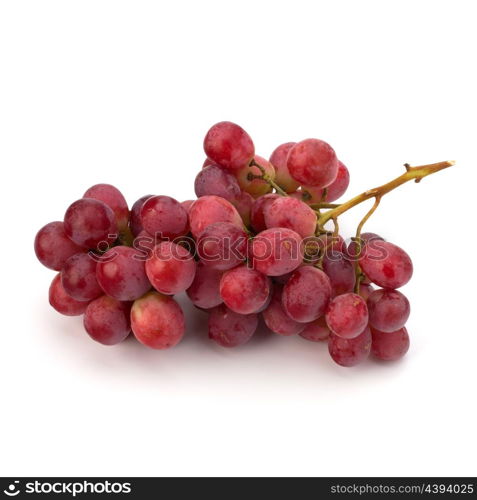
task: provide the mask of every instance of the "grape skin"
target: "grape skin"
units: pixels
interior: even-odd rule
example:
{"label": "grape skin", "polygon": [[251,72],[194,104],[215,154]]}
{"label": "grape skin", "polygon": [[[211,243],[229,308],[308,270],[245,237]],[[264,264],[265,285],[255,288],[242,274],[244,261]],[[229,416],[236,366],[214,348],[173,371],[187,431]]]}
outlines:
{"label": "grape skin", "polygon": [[[374,290],[374,288],[370,285],[361,283],[360,286],[359,294],[366,302],[370,295]],[[368,312],[369,314],[369,310],[368,308]]]}
{"label": "grape skin", "polygon": [[247,253],[247,233],[232,223],[219,222],[210,225],[203,231],[197,242],[197,254],[203,263],[207,266],[211,268],[223,271],[228,270],[238,265],[245,260]]}
{"label": "grape skin", "polygon": [[382,332],[373,328],[371,329],[372,335],[372,352],[375,357],[381,360],[388,361],[394,361],[404,356],[408,351],[410,343],[409,336],[406,328],[404,326],[398,330],[393,332]]}
{"label": "grape skin", "polygon": [[358,336],[366,327],[368,323],[368,311],[366,303],[362,297],[354,293],[348,293],[335,297],[329,304],[325,315],[327,324],[331,331],[338,336],[348,339]]}
{"label": "grape skin", "polygon": [[79,301],[90,301],[102,295],[103,291],[99,285],[96,276],[96,272],[97,262],[88,253],[80,253],[72,256],[67,260],[61,272],[61,279],[63,287],[67,294]]}
{"label": "grape skin", "polygon": [[307,139],[297,143],[290,149],[287,160],[287,167],[292,177],[301,184],[314,187],[323,188],[329,185],[336,179],[338,171],[338,160],[334,151],[328,143],[317,139]]}
{"label": "grape skin", "polygon": [[114,212],[104,203],[98,200],[87,198],[83,198],[72,203],[66,211],[64,219],[64,229],[67,236],[78,245],[91,249],[95,249],[99,243],[105,241],[111,243],[118,237],[118,228],[115,219]]}
{"label": "grape skin", "polygon": [[396,290],[384,289],[380,289],[371,293],[367,299],[367,303],[369,314],[369,320],[370,326],[383,332],[393,332],[402,328],[408,320],[410,313],[410,304],[407,298],[400,292]]}
{"label": "grape skin", "polygon": [[329,339],[330,333],[331,333],[327,325],[324,317],[323,316],[310,323],[306,324],[305,328],[300,334],[300,336],[307,340],[314,342],[321,342]]}
{"label": "grape skin", "polygon": [[152,252],[151,258],[146,261],[145,266],[146,273],[149,280],[155,289],[160,292],[167,295],[173,295],[186,290],[192,283],[194,279],[196,270],[196,264],[191,254],[182,246],[170,241],[164,241],[155,246]]}
{"label": "grape skin", "polygon": [[118,228],[122,231],[128,226],[129,216],[129,210],[128,205],[122,193],[115,187],[109,184],[96,184],[88,189],[84,194],[82,198],[92,198],[103,202],[113,210]]}
{"label": "grape skin", "polygon": [[206,167],[197,174],[194,185],[195,193],[198,198],[207,195],[215,195],[231,201],[240,194],[241,190],[236,178],[222,167],[215,165],[211,165]]}
{"label": "grape skin", "polygon": [[241,217],[243,222],[245,226],[249,226],[251,219],[251,210],[254,202],[254,198],[248,193],[243,191],[238,196],[234,198],[231,202],[238,212]]}
{"label": "grape skin", "polygon": [[77,253],[85,252],[85,249],[75,243],[66,235],[63,222],[59,221],[55,221],[47,224],[39,230],[35,238],[34,245],[35,254],[40,262],[46,267],[53,270],[60,271],[63,267],[68,258]]}
{"label": "grape skin", "polygon": [[248,165],[254,157],[255,150],[254,145],[252,140],[245,130],[237,124],[228,121],[224,121],[216,124],[209,129],[204,140],[204,150],[207,157],[216,163],[230,170],[236,170]]}
{"label": "grape skin", "polygon": [[151,255],[154,248],[161,240],[160,238],[155,238],[148,233],[144,229],[133,239],[133,247],[136,251],[137,249],[136,256],[137,259],[146,261]]}
{"label": "grape skin", "polygon": [[290,318],[285,311],[282,304],[282,297],[283,287],[275,285],[273,290],[273,294],[269,305],[262,313],[263,318],[268,328],[273,332],[280,335],[287,336],[296,335],[303,331],[306,325],[298,322]]}
{"label": "grape skin", "polygon": [[349,339],[343,338],[331,333],[328,340],[328,347],[331,358],[338,364],[344,367],[351,367],[359,364],[366,360],[369,356],[371,349],[372,340],[370,328],[366,327],[363,332],[356,337]]}
{"label": "grape skin", "polygon": [[411,279],[413,271],[412,261],[407,253],[399,247],[389,242],[381,241],[373,241],[373,245],[369,244],[365,246],[364,253],[359,262],[361,268],[370,281],[383,288],[397,289],[403,286]]}
{"label": "grape skin", "polygon": [[291,229],[304,238],[314,235],[317,222],[316,214],[311,208],[301,201],[288,197],[280,197],[269,204],[265,205],[264,210],[264,217],[267,228],[282,227]]}
{"label": "grape skin", "polygon": [[366,245],[373,245],[377,241],[385,241],[382,237],[375,233],[369,232],[365,232],[360,235],[359,243],[360,245],[358,248],[358,242],[354,240],[351,241],[348,246],[346,252],[350,260],[357,260],[360,256],[364,254],[364,249]]}
{"label": "grape skin", "polygon": [[67,316],[78,316],[84,313],[88,305],[88,301],[78,301],[69,296],[64,289],[61,282],[61,276],[59,272],[53,280],[49,289],[49,304],[58,312]]}
{"label": "grape skin", "polygon": [[140,211],[140,216],[143,227],[149,234],[153,235],[157,234],[164,238],[168,238],[172,239],[187,234],[189,229],[188,218],[188,214],[182,205],[176,200],[168,196],[153,196],[144,203]]}
{"label": "grape skin", "polygon": [[290,142],[279,145],[271,154],[269,161],[274,167],[276,172],[275,175],[275,181],[285,192],[290,193],[296,191],[299,187],[299,183],[291,176],[287,166],[287,159],[289,151],[296,143],[294,142]]}
{"label": "grape skin", "polygon": [[116,246],[106,252],[97,264],[96,273],[98,283],[106,294],[120,301],[131,301],[140,297],[150,289],[151,285],[147,277],[145,270],[145,264],[138,254],[137,250],[130,247],[120,246]]}
{"label": "grape skin", "polygon": [[185,321],[183,311],[177,303],[172,297],[153,291],[146,294],[134,302],[131,311],[131,326],[133,333],[138,341],[148,347],[161,350],[170,348],[176,345],[182,340],[185,330]]}
{"label": "grape skin", "polygon": [[265,305],[269,298],[270,294],[271,283],[270,278],[255,270],[248,268],[245,264],[224,273],[220,283],[220,294],[226,306],[233,311],[240,314],[249,314],[257,312]]}
{"label": "grape skin", "polygon": [[209,338],[213,340],[223,347],[236,347],[249,341],[257,329],[258,323],[258,314],[243,315],[236,313],[228,308],[223,303],[211,310],[208,322],[209,334]]}
{"label": "grape skin", "polygon": [[[272,189],[269,183],[261,179],[248,179],[249,174],[257,175],[259,176],[263,174],[258,167],[246,165],[235,172],[240,188],[244,191],[249,193],[255,198],[269,193]],[[256,163],[257,163],[265,169],[265,173],[273,180],[275,176],[275,170],[272,164],[262,157],[256,155],[254,159]]]}
{"label": "grape skin", "polygon": [[192,303],[196,306],[203,309],[209,309],[217,306],[223,302],[220,293],[220,282],[223,272],[212,268],[199,261],[197,265],[196,273],[193,281],[191,285],[187,290],[187,294]]}
{"label": "grape skin", "polygon": [[332,296],[335,296],[347,293],[353,291],[356,280],[356,273],[353,264],[347,259],[343,253],[335,252],[333,256],[324,256],[322,264],[323,264],[323,270],[326,274],[329,277],[332,289]]}
{"label": "grape skin", "polygon": [[268,276],[279,276],[290,272],[297,268],[302,263],[304,255],[303,244],[301,237],[294,231],[284,228],[273,228],[260,232],[253,240],[251,246],[251,250],[254,268],[260,272]]}
{"label": "grape skin", "polygon": [[316,188],[312,186],[303,186],[302,190],[308,194],[306,201],[311,204],[314,203],[326,202],[331,203],[339,199],[346,191],[349,185],[350,179],[350,175],[346,166],[340,161],[338,161],[338,172],[336,178],[326,189],[326,196],[324,196],[324,188]]}
{"label": "grape skin", "polygon": [[254,201],[251,211],[251,224],[253,228],[256,232],[260,232],[268,228],[267,227],[265,221],[265,211],[268,206],[280,197],[279,195],[271,193],[260,197]]}
{"label": "grape skin", "polygon": [[330,281],[327,275],[322,271],[314,267],[308,266],[303,266],[296,270],[292,275],[284,287],[282,297],[282,304],[287,315],[294,320],[303,323],[308,323],[314,321],[324,314],[332,293]]}
{"label": "grape skin", "polygon": [[204,230],[212,224],[219,222],[225,222],[233,224],[242,230],[243,222],[239,214],[233,205],[228,201],[219,197],[211,195],[207,195],[200,198],[194,202],[189,211],[190,228],[194,238],[198,239]]}
{"label": "grape skin", "polygon": [[140,213],[143,205],[148,199],[153,197],[155,195],[145,195],[136,201],[131,208],[129,224],[133,236],[137,236],[144,229],[142,224],[141,217]]}
{"label": "grape skin", "polygon": [[196,200],[186,200],[182,202],[181,203],[181,204],[184,208],[186,211],[188,215],[189,213],[190,208],[195,201]]}
{"label": "grape skin", "polygon": [[121,302],[109,296],[103,295],[88,304],[83,318],[85,330],[92,339],[104,345],[110,346],[122,342],[129,334],[131,329],[130,324],[130,318],[131,302]]}

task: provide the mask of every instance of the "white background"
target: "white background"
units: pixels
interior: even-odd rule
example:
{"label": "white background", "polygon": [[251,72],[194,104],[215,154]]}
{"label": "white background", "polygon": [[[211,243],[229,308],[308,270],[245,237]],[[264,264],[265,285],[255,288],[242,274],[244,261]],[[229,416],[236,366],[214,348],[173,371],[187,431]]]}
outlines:
{"label": "white background", "polygon": [[[12,475],[476,475],[476,417],[475,397],[477,336],[476,319],[475,221],[476,145],[475,1],[320,2],[316,1],[184,1],[180,2],[18,1],[0,3],[0,154],[2,221],[0,473]],[[130,203],[144,194],[169,194],[181,200],[193,197],[193,180],[203,161],[202,139],[209,126],[222,119],[238,122],[253,136],[258,153],[267,157],[278,143],[314,136],[330,141],[352,174],[349,196],[389,180],[403,172],[402,163],[420,164],[455,158],[457,166],[388,195],[367,227],[406,249],[413,258],[416,274],[404,290],[413,305],[408,326],[413,346],[404,361],[388,365],[371,362],[351,370],[333,364],[324,345],[262,333],[241,349],[225,350],[207,341],[206,316],[187,305],[188,333],[183,343],[168,352],[153,352],[130,340],[112,349],[93,343],[83,331],[81,318],[62,317],[49,307],[46,294],[53,274],[36,261],[32,246],[35,232],[48,221],[61,219],[67,206],[93,184],[106,181],[122,189]],[[347,236],[367,208],[361,206],[341,222]]]}

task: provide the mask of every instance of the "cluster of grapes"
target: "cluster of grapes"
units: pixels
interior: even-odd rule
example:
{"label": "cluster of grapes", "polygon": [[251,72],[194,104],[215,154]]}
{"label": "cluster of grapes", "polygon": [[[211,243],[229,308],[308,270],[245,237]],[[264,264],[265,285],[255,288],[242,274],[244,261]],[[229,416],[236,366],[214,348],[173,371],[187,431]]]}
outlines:
{"label": "cluster of grapes", "polygon": [[[338,205],[332,203],[344,194],[349,184],[349,171],[326,142],[314,138],[280,145],[267,160],[257,155],[251,138],[239,125],[221,121],[209,130],[203,142],[207,160],[195,180],[196,199],[179,202],[168,196],[146,195],[135,202],[130,211],[123,195],[113,186],[105,184],[94,185],[67,209],[63,221],[51,222],[38,231],[35,241],[36,256],[46,267],[58,271],[49,289],[50,304],[60,313],[71,316],[84,314],[84,328],[94,340],[106,345],[118,344],[132,332],[141,343],[155,349],[165,349],[178,344],[185,332],[184,314],[173,296],[184,291],[196,307],[208,312],[209,337],[223,347],[233,347],[246,343],[257,329],[260,314],[270,331],[283,336],[296,335],[313,342],[327,341],[332,360],[343,366],[353,366],[365,360],[372,353],[381,360],[396,360],[408,352],[409,338],[405,325],[410,313],[409,301],[398,289],[410,280],[413,268],[409,257],[402,249],[373,233],[361,233],[362,223],[348,245],[339,233],[337,217],[356,203]],[[409,178],[401,176],[397,185],[411,178],[419,179],[430,172],[408,168]],[[374,193],[376,207],[384,193],[394,187],[389,184]],[[332,230],[324,226],[329,222],[335,223]],[[362,200],[371,198],[369,190]]]}

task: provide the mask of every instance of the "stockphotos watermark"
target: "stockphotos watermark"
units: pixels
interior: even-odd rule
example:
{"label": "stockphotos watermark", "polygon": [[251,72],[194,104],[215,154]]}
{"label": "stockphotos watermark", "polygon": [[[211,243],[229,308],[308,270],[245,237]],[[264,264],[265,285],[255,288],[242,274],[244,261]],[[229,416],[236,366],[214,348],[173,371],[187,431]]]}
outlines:
{"label": "stockphotos watermark", "polygon": [[64,482],[58,481],[51,482],[38,480],[26,482],[23,484],[19,479],[11,482],[3,492],[7,497],[14,497],[20,494],[53,494],[70,495],[73,497],[83,494],[128,494],[132,492],[131,483],[127,482],[121,482],[99,481],[98,482],[86,481]]}

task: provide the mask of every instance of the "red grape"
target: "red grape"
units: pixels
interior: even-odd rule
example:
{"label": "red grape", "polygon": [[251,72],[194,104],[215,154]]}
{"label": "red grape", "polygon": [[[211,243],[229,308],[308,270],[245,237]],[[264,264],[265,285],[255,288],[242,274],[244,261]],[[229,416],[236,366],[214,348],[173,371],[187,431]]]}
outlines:
{"label": "red grape", "polygon": [[51,222],[40,229],[35,238],[34,245],[35,252],[38,259],[43,265],[52,270],[60,271],[68,258],[77,253],[86,251],[85,249],[76,244],[66,235],[63,222],[57,221]]}
{"label": "red grape", "polygon": [[253,228],[257,233],[266,229],[265,218],[265,211],[267,207],[277,199],[281,196],[277,194],[267,194],[262,196],[255,200],[252,206],[251,213],[251,224]]}
{"label": "red grape", "polygon": [[361,234],[359,240],[359,247],[357,242],[355,238],[350,242],[347,248],[346,252],[348,256],[351,260],[355,260],[364,253],[364,248],[367,244],[372,245],[377,241],[385,241],[382,237],[375,233],[370,232],[366,232]]}
{"label": "red grape", "polygon": [[257,312],[265,305],[269,298],[271,285],[270,279],[261,273],[244,265],[242,265],[226,272],[222,277],[220,284],[220,294],[226,306],[233,311],[240,314],[249,314]]}
{"label": "red grape", "polygon": [[244,129],[238,125],[231,122],[224,121],[216,124],[210,128],[204,140],[204,150],[208,158],[220,165],[226,168],[233,170],[239,169],[249,164],[255,153],[253,141]]}
{"label": "red grape", "polygon": [[366,360],[369,356],[371,349],[371,345],[372,341],[370,328],[366,327],[363,332],[356,337],[349,339],[342,338],[336,335],[331,332],[328,342],[328,346],[329,352],[333,360],[338,364],[345,367],[349,367],[354,366]]}
{"label": "red grape", "polygon": [[223,347],[235,347],[248,342],[255,332],[258,325],[258,314],[241,315],[229,309],[223,303],[211,310],[208,322],[209,334],[209,338],[213,340]]}
{"label": "red grape", "polygon": [[202,168],[203,169],[207,167],[208,166],[217,164],[214,161],[209,158],[206,158],[203,163]]}
{"label": "red grape", "polygon": [[324,317],[323,316],[310,323],[306,324],[305,328],[300,334],[300,336],[309,341],[318,342],[328,340],[330,333],[331,333],[327,325]]}
{"label": "red grape", "polygon": [[265,221],[267,228],[282,227],[291,229],[304,238],[314,235],[316,227],[317,219],[315,212],[308,206],[304,203],[296,199],[289,197],[280,197],[269,204],[265,205],[264,210]]}
{"label": "red grape", "polygon": [[243,222],[239,214],[233,205],[228,201],[220,197],[208,195],[200,198],[194,202],[189,211],[190,228],[194,237],[198,238],[205,229],[212,224],[219,222],[224,222],[231,223],[241,229],[243,228]]}
{"label": "red grape", "polygon": [[362,297],[354,293],[347,293],[336,297],[329,303],[326,313],[326,321],[328,326],[334,334],[347,339],[353,338],[359,335],[366,327],[368,323],[368,311],[366,303]]}
{"label": "red grape", "polygon": [[254,198],[250,194],[246,192],[241,192],[238,196],[230,201],[237,210],[240,215],[245,226],[249,226],[251,218],[251,210],[254,202]]}
{"label": "red grape", "polygon": [[198,197],[209,195],[215,195],[226,199],[230,201],[241,193],[240,186],[235,177],[227,170],[217,165],[210,165],[199,172],[196,177],[194,186],[196,195]]}
{"label": "red grape", "polygon": [[188,215],[190,208],[194,202],[196,200],[186,200],[182,202],[181,203],[181,204],[184,208],[186,211]]}
{"label": "red grape", "polygon": [[301,237],[294,231],[284,228],[272,228],[261,232],[252,240],[251,249],[254,268],[266,275],[271,276],[279,276],[285,274],[294,270],[302,263],[304,255],[303,244]]}
{"label": "red grape", "polygon": [[58,312],[67,316],[77,316],[84,313],[88,305],[88,301],[79,301],[74,299],[66,293],[62,285],[60,273],[58,273],[53,280],[49,289],[49,304]]}
{"label": "red grape", "polygon": [[137,236],[143,229],[141,218],[141,211],[142,207],[146,201],[155,195],[145,195],[136,201],[133,205],[131,209],[129,225],[132,232],[134,236]]}
{"label": "red grape", "polygon": [[317,244],[321,251],[326,256],[330,258],[334,258],[346,252],[346,245],[344,240],[341,235],[334,235],[322,234],[316,238]]}
{"label": "red grape", "polygon": [[222,303],[222,298],[220,294],[220,281],[223,273],[206,265],[202,262],[198,262],[195,277],[191,285],[187,290],[187,294],[189,298],[194,305],[203,309],[210,309]]}
{"label": "red grape", "polygon": [[370,326],[383,332],[393,332],[403,327],[410,315],[410,305],[408,299],[400,292],[396,290],[384,289],[380,289],[371,293],[367,300],[367,304],[369,313],[369,320]]}
{"label": "red grape", "polygon": [[185,332],[185,322],[184,315],[182,310],[175,300],[171,297],[152,291],[137,299],[134,303],[131,310],[131,327],[134,334],[138,341],[147,346],[154,349],[166,349],[174,346],[180,342]]}
{"label": "red grape", "polygon": [[128,226],[129,214],[129,210],[128,205],[122,193],[115,187],[109,184],[98,184],[91,187],[84,193],[83,198],[92,198],[101,201],[111,208],[114,212],[117,225],[120,230],[124,230]]}
{"label": "red grape", "polygon": [[131,303],[127,302],[121,302],[109,296],[104,295],[89,303],[84,316],[84,326],[87,332],[92,339],[104,345],[114,345],[123,341],[129,334],[131,329],[130,324],[130,317]]}
{"label": "red grape", "polygon": [[344,254],[337,252],[332,256],[324,256],[323,261],[323,269],[327,276],[329,277],[332,289],[332,295],[335,296],[343,294],[348,292],[352,292],[354,288],[356,280],[355,270],[352,262],[347,259]]}
{"label": "red grape", "polygon": [[97,265],[96,271],[98,283],[107,295],[121,301],[131,301],[140,297],[150,289],[151,285],[146,275],[144,261],[134,248],[122,246],[116,246],[107,251],[101,258]]}
{"label": "red grape", "polygon": [[143,230],[133,239],[133,248],[137,250],[137,258],[144,261],[148,259],[152,253],[152,251],[156,245],[162,241],[160,238],[151,236],[147,231]]}
{"label": "red grape", "polygon": [[[374,288],[370,285],[361,283],[360,286],[359,294],[366,302],[370,295],[374,290]],[[368,312],[369,314],[369,310],[368,308]]]}
{"label": "red grape", "polygon": [[165,241],[160,243],[154,248],[150,259],[146,261],[145,266],[146,273],[149,280],[155,289],[164,294],[171,295],[179,293],[186,290],[193,282],[196,270],[196,264],[188,250],[182,246],[169,241]]}
{"label": "red grape", "polygon": [[297,322],[289,317],[284,310],[282,303],[282,287],[275,284],[271,301],[269,305],[262,313],[263,318],[268,328],[274,333],[285,336],[289,336],[299,334],[305,328],[305,324]]}
{"label": "red grape", "polygon": [[275,176],[275,181],[282,189],[288,193],[292,193],[298,189],[299,183],[291,176],[287,166],[287,159],[289,151],[296,143],[294,142],[288,142],[277,147],[273,152],[269,160],[275,168],[276,173]]}
{"label": "red grape", "polygon": [[[256,178],[254,179],[249,179],[249,174],[261,176],[262,172],[258,167],[246,165],[235,172],[240,188],[251,195],[256,198],[270,192],[273,188],[264,180]],[[254,159],[257,163],[265,169],[265,173],[273,180],[275,176],[275,170],[272,164],[262,157],[256,155]]]}
{"label": "red grape", "polygon": [[346,166],[340,161],[338,161],[338,171],[336,179],[325,189],[327,189],[326,196],[323,198],[324,188],[316,188],[312,186],[303,186],[303,190],[309,195],[308,199],[308,203],[316,203],[325,202],[332,203],[341,197],[346,191],[349,185],[350,179],[350,175]]}
{"label": "red grape", "polygon": [[248,238],[246,233],[234,224],[225,222],[219,222],[210,225],[203,231],[197,241],[197,254],[205,265],[212,268],[223,271],[230,269],[238,265],[245,260],[247,253],[247,248]]}
{"label": "red grape", "polygon": [[66,211],[64,221],[64,228],[66,235],[78,245],[92,249],[95,249],[99,243],[104,241],[111,243],[118,237],[118,229],[113,210],[103,202],[98,200],[88,198],[84,198],[74,202]]}
{"label": "red grape", "polygon": [[307,139],[294,145],[288,153],[287,164],[288,169],[292,177],[297,181],[304,185],[324,188],[331,184],[337,177],[338,169],[338,160],[334,151],[328,143],[317,139]]}
{"label": "red grape", "polygon": [[413,271],[412,261],[407,253],[399,247],[389,242],[381,241],[373,241],[373,243],[365,246],[364,253],[359,261],[360,267],[367,277],[374,283],[381,287],[394,289],[405,285],[411,278]]}
{"label": "red grape", "polygon": [[90,301],[102,295],[103,291],[99,285],[96,276],[96,271],[97,263],[92,256],[86,253],[80,253],[72,256],[67,260],[61,272],[61,279],[64,290],[73,298],[80,301]]}
{"label": "red grape", "polygon": [[149,234],[154,235],[158,234],[165,238],[174,238],[187,234],[189,228],[188,221],[188,216],[184,207],[176,200],[167,196],[154,196],[145,201],[140,211],[141,220],[143,227]]}
{"label": "red grape", "polygon": [[331,285],[328,276],[322,271],[314,267],[308,266],[303,266],[296,270],[285,285],[283,290],[282,301],[285,312],[288,316],[296,321],[303,323],[308,323],[317,319],[324,314],[331,296]]}
{"label": "red grape", "polygon": [[404,326],[398,330],[393,332],[382,332],[373,328],[371,329],[372,335],[372,354],[379,359],[386,361],[394,361],[404,356],[408,351],[410,343],[409,336],[406,328]]}

